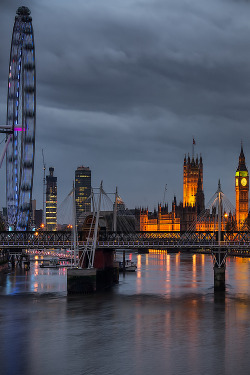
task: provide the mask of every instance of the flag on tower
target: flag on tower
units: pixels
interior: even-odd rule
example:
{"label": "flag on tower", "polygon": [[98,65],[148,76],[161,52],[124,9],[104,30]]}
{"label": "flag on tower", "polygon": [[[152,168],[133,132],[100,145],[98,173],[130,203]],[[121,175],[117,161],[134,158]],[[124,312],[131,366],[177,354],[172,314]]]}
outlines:
{"label": "flag on tower", "polygon": [[193,140],[193,145],[197,144],[196,143],[194,137]]}

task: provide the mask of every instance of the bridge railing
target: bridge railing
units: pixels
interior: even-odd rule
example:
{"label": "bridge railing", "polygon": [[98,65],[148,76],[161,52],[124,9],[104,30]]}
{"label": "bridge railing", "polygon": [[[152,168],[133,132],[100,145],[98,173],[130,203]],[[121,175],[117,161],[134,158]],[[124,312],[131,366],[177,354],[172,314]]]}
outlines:
{"label": "bridge railing", "polygon": [[[216,232],[211,232],[205,231],[203,232],[138,232],[134,233],[108,232],[99,236],[98,247],[117,248],[127,247],[137,248],[161,246],[164,248],[171,247],[179,248],[204,247],[218,247],[218,237]],[[50,232],[46,231],[28,232],[0,232],[0,248],[16,247],[21,248],[59,248],[69,249],[73,247],[73,237],[71,231],[54,231]],[[233,248],[245,248],[250,247],[250,232],[239,231],[237,232],[223,232],[222,237],[221,246]],[[79,232],[79,247],[80,249],[87,243],[82,240],[84,234]]]}
{"label": "bridge railing", "polygon": [[[187,232],[183,231],[178,232],[176,231],[160,232],[156,231],[146,232],[139,231],[130,233],[122,232],[100,231],[99,238],[101,240],[107,241],[116,240],[123,240],[127,241],[132,240],[158,239],[181,240],[187,239],[204,240],[218,239],[218,233],[210,231],[191,231]],[[72,240],[73,236],[71,231],[46,231],[41,230],[37,231],[0,231],[0,241],[11,240],[15,241],[20,240],[26,241],[31,240],[41,240],[45,241],[50,240],[59,241]],[[250,231],[221,231],[221,237],[223,241],[237,241],[241,240],[246,241],[250,241]],[[80,241],[85,237],[85,233],[80,231],[78,233],[78,237]]]}

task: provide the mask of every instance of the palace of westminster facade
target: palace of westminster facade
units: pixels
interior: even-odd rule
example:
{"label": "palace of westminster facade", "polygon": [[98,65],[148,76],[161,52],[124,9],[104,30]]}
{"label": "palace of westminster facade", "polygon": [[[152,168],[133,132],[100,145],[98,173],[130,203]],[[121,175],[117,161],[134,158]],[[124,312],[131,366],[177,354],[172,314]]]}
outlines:
{"label": "palace of westminster facade", "polygon": [[[218,230],[218,223],[216,209],[211,212],[205,209],[205,201],[203,189],[203,166],[202,157],[191,158],[185,156],[183,167],[183,201],[177,205],[175,196],[172,205],[172,211],[168,212],[168,206],[162,207],[158,204],[158,210],[150,214],[147,209],[139,209],[136,213],[137,230],[144,231],[185,231],[189,230],[202,231],[214,231]],[[235,202],[236,210],[227,214],[223,215],[222,226],[222,230],[242,230],[247,228],[247,224],[249,220],[248,200],[249,190],[249,174],[245,162],[245,158],[242,145],[239,157],[238,167],[235,174],[235,194],[236,198]]]}

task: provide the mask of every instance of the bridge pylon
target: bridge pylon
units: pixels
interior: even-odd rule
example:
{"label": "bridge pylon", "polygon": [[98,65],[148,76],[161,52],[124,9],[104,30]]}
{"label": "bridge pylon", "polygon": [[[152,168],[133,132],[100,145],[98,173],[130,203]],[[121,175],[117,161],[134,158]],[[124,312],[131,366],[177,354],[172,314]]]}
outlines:
{"label": "bridge pylon", "polygon": [[214,257],[214,291],[216,292],[221,291],[225,291],[225,278],[226,260],[227,252],[226,248],[222,247],[221,229],[222,215],[222,193],[220,181],[219,179],[217,192],[218,210],[218,245],[217,249],[212,249],[212,253]]}
{"label": "bridge pylon", "polygon": [[119,270],[118,265],[114,264],[114,248],[104,249],[97,247],[98,241],[99,221],[100,215],[102,196],[106,195],[103,189],[102,181],[99,189],[99,196],[97,205],[93,210],[92,218],[90,228],[84,244],[80,246],[78,242],[78,265],[75,261],[75,267],[67,270],[67,290],[68,294],[82,293],[81,294],[91,293],[108,288],[118,282],[119,278]]}

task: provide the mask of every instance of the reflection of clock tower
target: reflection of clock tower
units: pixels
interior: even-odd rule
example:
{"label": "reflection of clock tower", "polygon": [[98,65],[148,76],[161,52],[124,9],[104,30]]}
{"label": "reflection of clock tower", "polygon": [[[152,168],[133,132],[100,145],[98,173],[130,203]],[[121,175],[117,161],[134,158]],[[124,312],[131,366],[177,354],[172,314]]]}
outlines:
{"label": "reflection of clock tower", "polygon": [[236,203],[236,222],[237,220],[238,229],[241,229],[244,223],[244,222],[248,216],[248,204],[249,182],[249,176],[247,168],[245,164],[245,158],[243,150],[243,148],[241,145],[241,152],[239,158],[239,162],[237,170],[235,176],[235,181]]}

